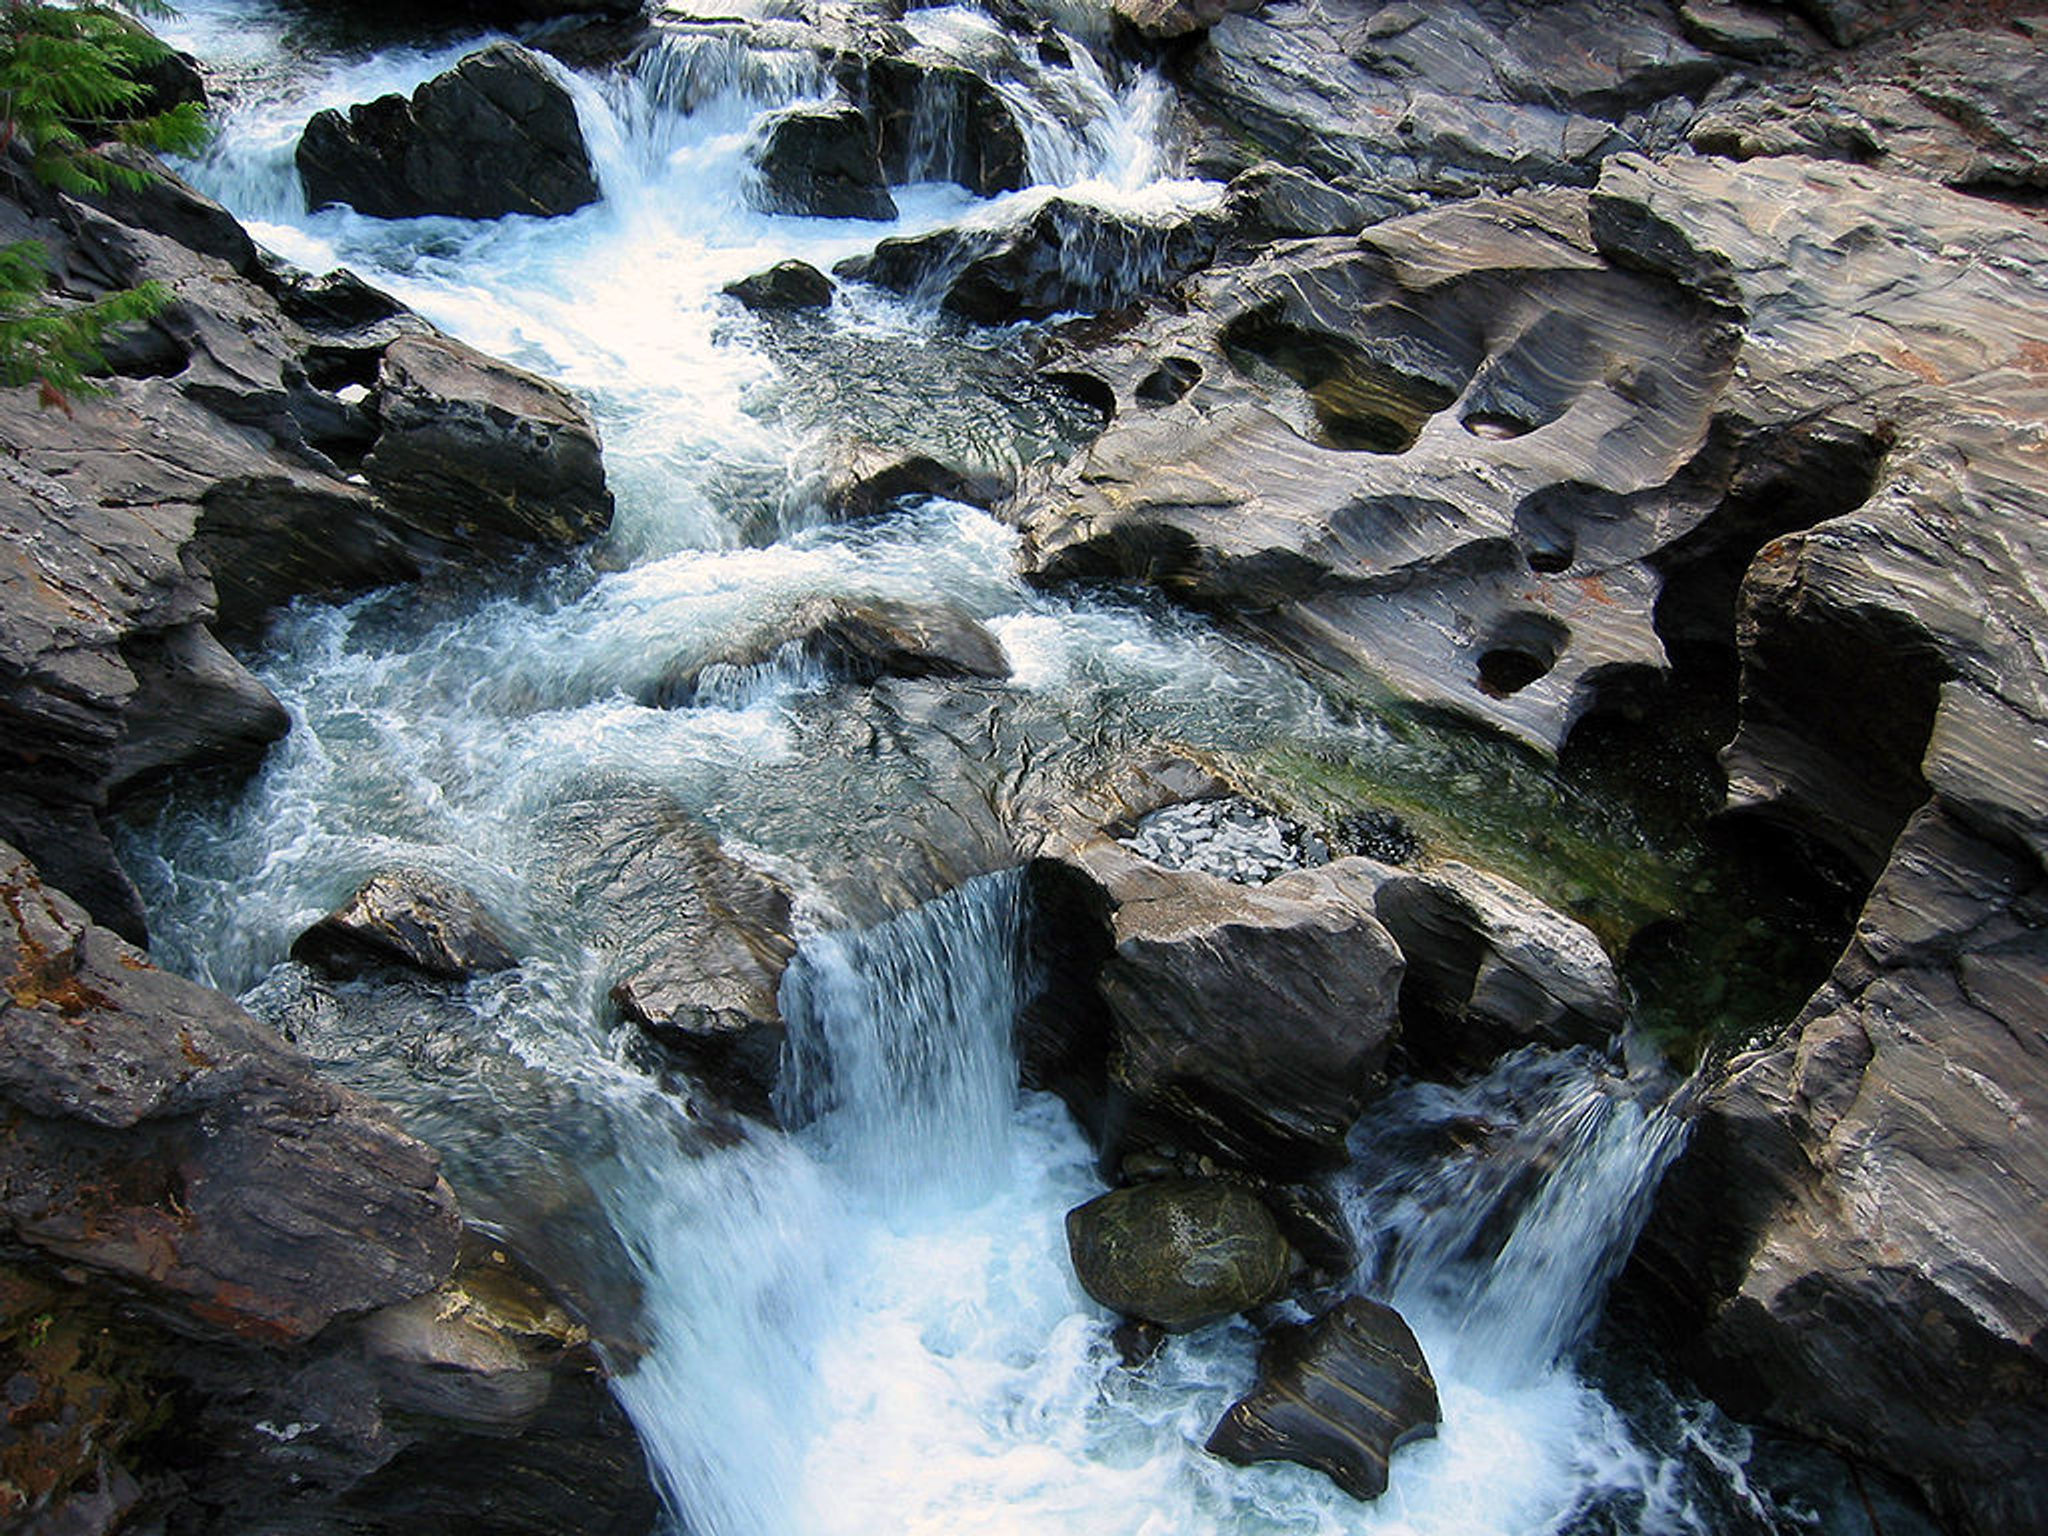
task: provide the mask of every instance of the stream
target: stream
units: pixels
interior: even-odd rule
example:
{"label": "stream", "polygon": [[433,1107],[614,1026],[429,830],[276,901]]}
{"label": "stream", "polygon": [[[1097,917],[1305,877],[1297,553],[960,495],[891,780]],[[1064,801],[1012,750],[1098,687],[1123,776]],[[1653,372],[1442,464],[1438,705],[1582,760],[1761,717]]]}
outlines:
{"label": "stream", "polygon": [[[613,78],[569,77],[605,197],[564,219],[384,221],[303,207],[290,151],[312,112],[414,87],[476,44],[331,52],[298,39],[300,20],[259,0],[191,0],[165,33],[233,83],[215,148],[187,172],[284,259],[313,270],[347,265],[455,335],[578,391],[600,419],[618,518],[591,558],[286,610],[249,662],[291,711],[294,730],[246,788],[181,787],[128,829],[123,853],[147,898],[159,961],[231,993],[440,1148],[467,1209],[559,1275],[605,1345],[679,1531],[705,1536],[919,1533],[1510,1536],[1825,1529],[1790,1516],[1742,1475],[1747,1433],[1685,1402],[1626,1412],[1580,1363],[1603,1297],[1684,1134],[1667,1078],[1584,1053],[1517,1055],[1465,1088],[1406,1085],[1370,1116],[1335,1187],[1368,1261],[1354,1282],[1402,1308],[1434,1366],[1444,1406],[1440,1435],[1399,1453],[1387,1496],[1361,1505],[1297,1466],[1228,1467],[1199,1448],[1224,1407],[1251,1385],[1258,1336],[1241,1320],[1176,1339],[1143,1370],[1126,1370],[1066,1260],[1063,1214],[1104,1187],[1085,1139],[1056,1099],[1019,1091],[1010,1030],[1032,986],[1021,879],[998,868],[958,884],[910,873],[933,799],[1024,771],[1077,786],[1124,752],[1165,741],[1228,755],[1284,740],[1393,759],[1421,749],[1333,711],[1293,673],[1196,620],[1132,598],[1037,592],[1015,576],[1015,533],[976,508],[932,499],[862,526],[833,526],[818,501],[830,443],[904,433],[1009,469],[1069,454],[1087,435],[1086,413],[1030,376],[1028,337],[944,326],[927,305],[848,287],[807,331],[777,334],[719,295],[722,285],[791,257],[825,268],[892,235],[1000,216],[1053,191],[1149,211],[1214,203],[1219,187],[1177,179],[1161,82],[1109,76],[1079,43],[1021,90],[1034,187],[986,200],[941,183],[900,188],[894,225],[765,216],[746,202],[747,139],[763,111],[823,94],[817,69],[728,46],[672,40]],[[647,917],[606,883],[605,839],[679,808],[796,892],[802,945],[783,985],[792,1134],[773,1133],[692,1099],[606,1001]],[[901,690],[835,690],[803,668],[749,668],[679,710],[648,703],[673,670],[719,658],[817,596],[952,602],[999,638],[1015,675],[977,696],[988,760],[947,781]],[[319,984],[285,959],[292,937],[390,865],[433,870],[478,893],[514,936],[521,968],[452,992]],[[913,11],[920,40],[970,59],[996,29],[976,11]],[[1493,1130],[1485,1153],[1435,1133],[1481,1120]]]}

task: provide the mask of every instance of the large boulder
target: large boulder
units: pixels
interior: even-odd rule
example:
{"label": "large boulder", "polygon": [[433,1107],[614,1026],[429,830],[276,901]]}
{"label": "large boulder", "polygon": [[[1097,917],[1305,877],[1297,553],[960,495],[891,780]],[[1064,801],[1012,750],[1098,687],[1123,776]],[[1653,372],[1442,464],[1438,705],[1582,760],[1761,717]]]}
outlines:
{"label": "large boulder", "polygon": [[571,98],[538,57],[514,43],[493,43],[417,88],[409,100],[393,94],[347,110],[323,110],[308,123],[294,155],[310,206],[344,203],[374,217],[397,218],[436,214],[483,219],[518,213],[545,217],[566,214],[598,200],[600,193]]}
{"label": "large boulder", "polygon": [[770,116],[753,151],[757,175],[749,195],[763,211],[816,217],[893,220],[897,209],[889,192],[872,125],[858,107],[842,104],[791,107]]}
{"label": "large boulder", "polygon": [[1119,1313],[1177,1332],[1192,1330],[1277,1299],[1285,1287],[1291,1263],[1290,1249],[1262,1200],[1248,1188],[1219,1180],[1167,1179],[1114,1190],[1068,1212],[1066,1224],[1071,1260],[1081,1285],[1093,1299]]}
{"label": "large boulder", "polygon": [[1260,1358],[1258,1383],[1251,1393],[1231,1406],[1206,1443],[1208,1451],[1240,1465],[1282,1459],[1324,1472],[1349,1495],[1362,1501],[1379,1497],[1388,1487],[1390,1457],[1401,1446],[1435,1434],[1440,1412],[1434,1379],[1410,1328],[1394,1309],[1365,1297],[1353,1295],[1308,1325],[1283,1325],[1270,1332]]}
{"label": "large boulder", "polygon": [[[1240,886],[1194,870],[1168,871],[1100,837],[1044,862],[1037,884],[1058,891],[1052,919],[1072,929],[1058,941],[1070,978],[1106,1037],[1103,1066],[1109,1098],[1104,1151],[1203,1159],[1285,1180],[1343,1161],[1346,1134],[1378,1084],[1396,1030],[1402,961],[1393,940],[1373,915],[1370,869],[1358,860],[1296,871],[1257,887]],[[1026,1056],[1045,1056],[1047,1048],[1032,1043]]]}

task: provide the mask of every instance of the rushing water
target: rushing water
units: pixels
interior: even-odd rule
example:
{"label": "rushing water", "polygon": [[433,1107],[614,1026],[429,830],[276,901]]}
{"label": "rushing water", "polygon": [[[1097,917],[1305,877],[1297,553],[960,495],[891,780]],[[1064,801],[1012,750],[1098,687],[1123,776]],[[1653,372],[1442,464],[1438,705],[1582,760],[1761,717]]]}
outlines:
{"label": "rushing water", "polygon": [[[1013,535],[975,509],[936,501],[858,530],[820,525],[816,465],[832,432],[918,429],[1011,464],[1072,445],[1073,422],[1030,384],[1008,338],[953,335],[911,304],[850,292],[806,341],[775,337],[717,296],[721,284],[793,255],[823,266],[892,234],[1005,215],[1054,188],[1141,211],[1215,199],[1216,188],[1174,181],[1158,81],[1110,78],[1078,43],[1069,66],[1034,66],[1005,86],[1027,121],[1035,189],[979,203],[949,185],[905,188],[894,227],[770,217],[747,205],[745,143],[760,112],[824,89],[807,57],[674,41],[613,78],[569,80],[599,162],[604,201],[567,219],[381,221],[303,208],[289,152],[310,112],[418,83],[463,47],[331,59],[295,49],[286,22],[259,0],[192,0],[177,38],[239,81],[217,148],[192,172],[275,250],[309,268],[349,264],[460,336],[568,382],[600,415],[620,515],[598,564],[291,610],[256,660],[295,728],[245,793],[176,797],[128,844],[166,961],[239,994],[440,1144],[470,1208],[537,1252],[583,1299],[620,1368],[618,1387],[685,1529],[708,1536],[850,1533],[1507,1533],[1710,1530],[1670,1449],[1652,1451],[1571,1363],[1680,1131],[1658,1092],[1585,1057],[1518,1058],[1470,1090],[1408,1089],[1376,1117],[1342,1192],[1370,1262],[1359,1279],[1405,1307],[1437,1366],[1446,1419],[1438,1439],[1402,1453],[1389,1495],[1364,1507],[1298,1467],[1227,1468],[1198,1445],[1251,1375],[1257,1340],[1242,1322],[1206,1329],[1126,1372],[1066,1264],[1062,1214],[1101,1189],[1083,1138],[1053,1100],[1018,1096],[1009,1030],[1027,990],[1018,879],[994,873],[879,923],[942,880],[871,895],[936,799],[994,794],[1027,764],[1080,780],[1119,746],[1165,738],[1222,748],[1347,733],[1300,683],[1197,625],[1133,607],[1032,593],[1012,575]],[[680,811],[798,890],[805,943],[785,982],[787,1136],[736,1125],[647,1070],[604,998],[660,913],[617,894],[595,849]],[[664,677],[732,653],[816,595],[951,600],[991,627],[1016,669],[991,704],[990,765],[936,771],[886,689],[855,703],[791,656],[706,673],[691,709],[654,708]],[[454,995],[327,987],[282,962],[291,937],[373,871],[396,863],[439,870],[481,894],[517,936],[522,968]],[[957,9],[912,13],[920,43],[969,59],[1007,44],[983,16]],[[924,124],[934,157],[949,123]]]}

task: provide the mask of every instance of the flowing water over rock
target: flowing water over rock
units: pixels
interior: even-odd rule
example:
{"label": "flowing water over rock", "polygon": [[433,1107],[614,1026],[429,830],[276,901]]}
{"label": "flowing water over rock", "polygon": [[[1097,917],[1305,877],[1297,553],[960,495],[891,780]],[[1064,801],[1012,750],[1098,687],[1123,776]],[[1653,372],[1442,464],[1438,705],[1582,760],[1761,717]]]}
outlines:
{"label": "flowing water over rock", "polygon": [[[769,333],[719,295],[724,284],[794,256],[824,270],[889,235],[1006,218],[1059,194],[1142,215],[1215,203],[1216,187],[1173,181],[1157,81],[1108,78],[1080,44],[1007,78],[1034,186],[981,201],[954,185],[896,187],[893,226],[773,217],[749,207],[747,141],[763,112],[821,97],[814,55],[673,37],[604,83],[568,75],[605,197],[559,220],[370,220],[343,208],[308,214],[290,172],[292,138],[314,110],[418,85],[463,51],[391,52],[335,65],[274,51],[285,24],[249,0],[194,0],[179,39],[244,78],[213,155],[193,173],[278,253],[315,270],[346,263],[463,339],[567,382],[599,413],[619,516],[596,562],[540,576],[519,570],[284,614],[256,660],[295,728],[238,799],[181,790],[128,843],[165,962],[234,993],[437,1143],[469,1208],[543,1261],[587,1309],[679,1521],[701,1536],[880,1532],[1545,1532],[1592,1528],[1610,1505],[1647,1533],[1746,1528],[1702,1523],[1677,1462],[1646,1446],[1570,1362],[1681,1131],[1656,1093],[1583,1056],[1523,1057],[1460,1096],[1416,1088],[1367,1143],[1345,1187],[1361,1239],[1388,1262],[1360,1277],[1409,1311],[1443,1388],[1441,1436],[1403,1453],[1388,1497],[1364,1507],[1298,1467],[1227,1468],[1198,1447],[1250,1378],[1257,1342],[1242,1321],[1205,1328],[1128,1373],[1067,1266],[1063,1213],[1102,1189],[1084,1138],[1054,1099],[1018,1094],[1009,1031],[1030,987],[1021,894],[1000,811],[1089,782],[1122,753],[1167,739],[1227,753],[1283,739],[1397,758],[1401,744],[1331,717],[1306,685],[1187,618],[1027,590],[1014,575],[1016,536],[971,506],[934,499],[856,527],[825,522],[819,469],[831,435],[898,432],[1016,467],[1078,441],[1088,423],[1029,377],[1015,337],[959,332],[914,302],[848,289],[809,331]],[[636,848],[687,821],[794,891],[802,943],[782,986],[791,1039],[777,1135],[670,1087],[605,1001],[660,900],[627,888]],[[521,967],[450,990],[314,984],[284,961],[292,937],[388,867],[419,869],[470,891],[503,927]],[[781,661],[708,672],[688,708],[650,707],[663,678],[724,658],[818,597],[952,603],[999,639],[1013,672],[1006,684],[836,686],[815,668]],[[985,17],[916,12],[917,44],[968,59],[993,44]],[[917,157],[947,154],[937,123],[920,123]]]}

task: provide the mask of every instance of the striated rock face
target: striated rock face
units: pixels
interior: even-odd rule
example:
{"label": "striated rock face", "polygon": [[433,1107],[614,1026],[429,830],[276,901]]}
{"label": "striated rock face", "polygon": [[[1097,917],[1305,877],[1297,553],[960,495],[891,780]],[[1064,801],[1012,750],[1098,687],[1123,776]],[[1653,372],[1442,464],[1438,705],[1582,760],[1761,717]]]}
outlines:
{"label": "striated rock face", "polygon": [[[1585,184],[1610,153],[1663,148],[1675,142],[1686,114],[1664,108],[1667,98],[1702,95],[1729,65],[1690,43],[1666,9],[1605,0],[1526,5],[1375,3],[1357,0],[1331,6],[1284,0],[1247,14],[1222,16],[1177,68],[1193,110],[1211,129],[1196,154],[1203,171],[1228,176],[1267,156],[1332,181],[1355,180],[1375,189],[1440,193],[1531,184]],[[1164,14],[1210,14],[1191,7]]]}
{"label": "striated rock face", "polygon": [[1066,1223],[1070,1253],[1078,1279],[1093,1299],[1117,1312],[1181,1333],[1276,1299],[1283,1291],[1290,1264],[1289,1247],[1261,1199],[1243,1186],[1215,1180],[1168,1179],[1112,1191],[1068,1212]]}
{"label": "striated rock face", "polygon": [[365,884],[344,906],[322,919],[292,943],[292,957],[334,975],[345,977],[384,967],[398,967],[453,980],[509,968],[518,963],[491,917],[473,896],[448,882],[421,871],[400,870],[380,874]]}
{"label": "striated rock face", "polygon": [[1208,1451],[1240,1465],[1283,1459],[1322,1471],[1354,1499],[1374,1499],[1387,1489],[1389,1457],[1400,1446],[1434,1435],[1440,1413],[1433,1376],[1411,1331],[1393,1308],[1353,1295],[1307,1326],[1285,1326],[1271,1331],[1261,1354],[1257,1387],[1230,1408],[1205,1445]]}
{"label": "striated rock face", "polygon": [[363,1099],[314,1078],[309,1067],[227,998],[163,972],[42,881],[21,854],[0,846],[0,966],[8,977],[0,1018],[0,1091],[9,1106],[0,1146],[0,1216],[12,1241],[133,1286],[194,1331],[279,1343],[308,1339],[338,1317],[414,1297],[438,1284],[454,1264],[461,1223],[434,1156]]}
{"label": "striated rock face", "polygon": [[343,202],[372,217],[394,218],[437,214],[486,219],[513,213],[547,216],[569,213],[597,200],[600,194],[571,98],[536,56],[513,43],[493,43],[418,88],[409,100],[392,94],[347,110],[324,110],[309,122],[294,155],[311,207]]}
{"label": "striated rock face", "polygon": [[115,345],[108,393],[72,400],[70,412],[40,409],[26,390],[0,401],[1,519],[12,555],[0,571],[0,831],[36,859],[46,877],[132,939],[142,935],[140,906],[99,830],[98,813],[124,791],[189,766],[254,762],[288,724],[276,702],[212,637],[214,623],[247,629],[285,598],[402,580],[481,554],[497,558],[529,542],[575,542],[603,530],[611,516],[593,424],[566,393],[432,333],[417,317],[347,274],[317,279],[271,265],[220,207],[168,178],[89,203],[25,184],[0,203],[0,235],[43,241],[68,292],[85,297],[150,279],[166,284],[176,301],[154,324]]}

